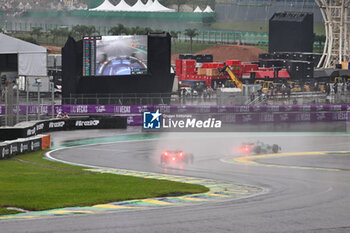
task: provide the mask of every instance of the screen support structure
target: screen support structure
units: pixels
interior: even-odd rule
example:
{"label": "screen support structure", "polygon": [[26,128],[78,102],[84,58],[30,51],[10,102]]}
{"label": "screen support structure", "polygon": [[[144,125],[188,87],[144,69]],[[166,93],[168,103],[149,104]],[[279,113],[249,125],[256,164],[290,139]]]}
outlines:
{"label": "screen support structure", "polygon": [[349,6],[350,0],[314,0],[320,9],[322,16],[324,20],[326,39],[322,56],[318,64],[317,68],[335,68],[336,64],[340,64],[344,61],[350,61],[350,27]]}

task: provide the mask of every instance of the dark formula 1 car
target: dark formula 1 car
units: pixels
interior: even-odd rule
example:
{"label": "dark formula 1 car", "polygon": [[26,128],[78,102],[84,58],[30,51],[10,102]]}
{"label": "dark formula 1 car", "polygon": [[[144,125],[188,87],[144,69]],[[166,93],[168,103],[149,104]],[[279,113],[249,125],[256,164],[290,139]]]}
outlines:
{"label": "dark formula 1 car", "polygon": [[170,151],[166,150],[168,151],[164,151],[161,156],[160,161],[162,165],[168,163],[187,163],[185,164],[191,163],[192,165],[194,158],[192,154],[187,154],[182,151]]}
{"label": "dark formula 1 car", "polygon": [[274,153],[279,153],[277,152],[281,151],[281,147],[276,144],[271,145],[263,143],[264,142],[258,141],[254,143],[248,142],[250,143],[242,143],[240,147],[240,151],[243,153],[252,153],[259,154]]}

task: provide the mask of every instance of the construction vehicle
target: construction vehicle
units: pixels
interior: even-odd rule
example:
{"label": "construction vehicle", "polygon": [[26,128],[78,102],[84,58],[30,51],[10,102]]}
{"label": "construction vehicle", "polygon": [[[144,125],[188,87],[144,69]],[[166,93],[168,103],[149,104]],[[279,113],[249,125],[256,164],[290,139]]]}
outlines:
{"label": "construction vehicle", "polygon": [[241,81],[239,81],[229,66],[224,66],[224,67],[220,69],[219,67],[218,69],[220,73],[223,73],[225,72],[230,76],[231,80],[228,80],[225,85],[225,87],[232,87],[230,88],[234,87],[238,88],[242,90],[242,85],[243,85]]}

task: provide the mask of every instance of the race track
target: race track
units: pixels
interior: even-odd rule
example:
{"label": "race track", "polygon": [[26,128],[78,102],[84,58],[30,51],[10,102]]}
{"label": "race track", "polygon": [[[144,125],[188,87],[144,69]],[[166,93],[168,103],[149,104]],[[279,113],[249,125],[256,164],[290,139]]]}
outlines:
{"label": "race track", "polygon": [[[350,232],[350,154],[345,153],[341,154],[334,152],[341,151],[350,151],[349,134],[337,133],[235,133],[179,134],[173,133],[160,135],[158,139],[142,141],[134,141],[74,147],[57,151],[51,154],[55,158],[71,162],[113,168],[117,168],[203,178],[239,184],[247,184],[260,187],[267,191],[259,195],[244,199],[197,203],[192,205],[183,205],[142,210],[129,210],[99,214],[89,214],[28,220],[0,220],[0,232],[119,232],[128,233],[143,232],[147,233],[164,232],[260,232],[268,233],[295,232]],[[267,143],[276,143],[280,145],[283,153],[294,152],[330,151],[328,154],[300,154],[295,156],[260,158],[253,165],[231,161],[242,155],[237,152],[237,148],[243,141],[253,141],[258,139]],[[195,164],[160,166],[159,160],[161,152],[167,149],[180,149],[195,156]],[[100,131],[77,131],[72,133],[60,132],[51,134],[56,142],[81,138],[87,135],[91,137],[120,135],[126,132]]]}

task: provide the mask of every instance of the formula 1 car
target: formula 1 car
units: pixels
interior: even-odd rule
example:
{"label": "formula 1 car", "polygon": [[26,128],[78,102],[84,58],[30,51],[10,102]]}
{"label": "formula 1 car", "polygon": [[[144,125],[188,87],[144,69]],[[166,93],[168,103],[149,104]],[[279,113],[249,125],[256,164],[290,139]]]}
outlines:
{"label": "formula 1 car", "polygon": [[245,153],[265,154],[268,153],[279,153],[277,152],[281,151],[281,147],[276,144],[271,145],[263,143],[264,142],[258,141],[254,143],[250,142],[246,143],[242,143],[240,147],[240,152]]}
{"label": "formula 1 car", "polygon": [[186,164],[190,163],[192,164],[194,160],[194,158],[192,154],[186,154],[182,151],[171,151],[165,150],[161,155],[160,161],[162,166],[163,165],[169,163],[186,163]]}

